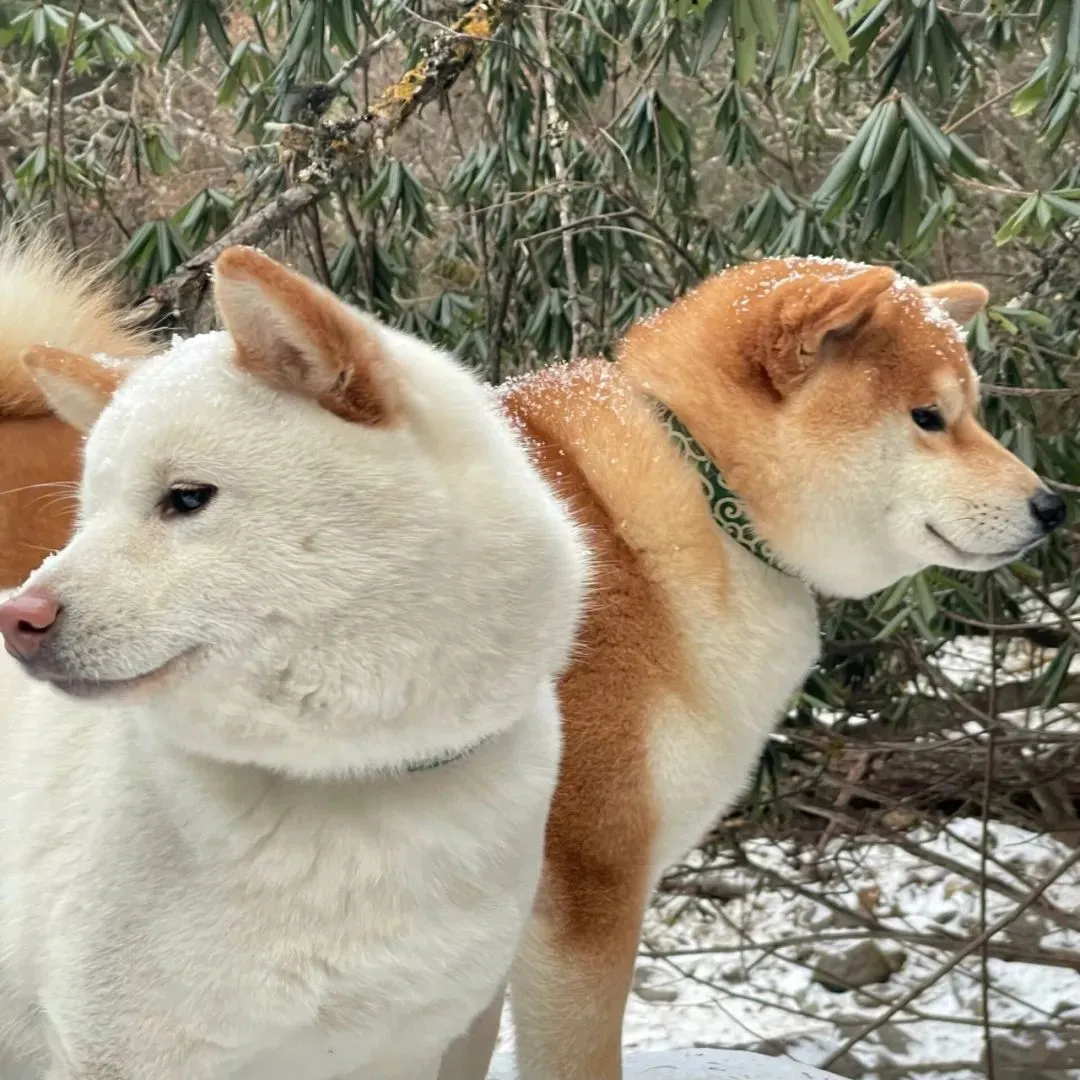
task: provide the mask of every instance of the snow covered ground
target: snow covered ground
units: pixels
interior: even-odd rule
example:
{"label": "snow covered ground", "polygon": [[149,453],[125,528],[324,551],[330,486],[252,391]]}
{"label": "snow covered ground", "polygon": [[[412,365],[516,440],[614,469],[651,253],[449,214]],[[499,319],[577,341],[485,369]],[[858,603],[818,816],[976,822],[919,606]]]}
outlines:
{"label": "snow covered ground", "polygon": [[[666,985],[678,995],[670,1002],[644,1001],[635,993],[630,1006],[627,1038],[631,1046],[753,1046],[817,1065],[848,1036],[877,1017],[884,1007],[938,968],[950,954],[904,941],[896,945],[904,967],[885,982],[856,991],[832,992],[813,980],[815,963],[825,954],[851,950],[853,934],[866,938],[836,912],[809,897],[770,888],[724,904],[719,915],[671,898],[653,908],[646,927],[645,945],[657,958],[641,957],[652,985]],[[901,933],[931,937],[943,930],[967,938],[980,932],[980,892],[967,878],[924,863],[906,851],[884,846],[856,846],[836,855],[845,872],[840,882],[804,885],[856,911],[872,905],[881,922]],[[911,1076],[920,1064],[951,1064],[924,1075],[959,1080],[983,1076],[980,959],[963,962],[912,1003],[920,1017],[905,1013],[853,1050],[864,1076]],[[1033,1031],[1010,1030],[1010,1043],[1045,1041],[1047,1023],[1057,1030],[1065,1018],[1080,1026],[1080,974],[1067,969],[991,960],[990,1017],[995,1024],[1032,1026]],[[1012,882],[1027,891],[1029,877],[1050,872],[1068,853],[1057,844],[1003,825],[992,829],[994,857],[1023,875]],[[1080,933],[1049,928],[1044,920],[1033,915],[1003,934],[1002,941],[1031,942],[1080,954]],[[949,834],[929,841],[928,848],[970,866],[977,866],[981,822],[957,821]],[[1050,888],[1047,895],[1066,912],[1080,909],[1080,875],[1070,872],[1064,883]],[[749,857],[767,866],[792,872],[776,848],[763,845]],[[989,924],[1015,906],[1015,902],[991,892],[987,904]],[[775,943],[795,938],[798,944],[776,948]]]}

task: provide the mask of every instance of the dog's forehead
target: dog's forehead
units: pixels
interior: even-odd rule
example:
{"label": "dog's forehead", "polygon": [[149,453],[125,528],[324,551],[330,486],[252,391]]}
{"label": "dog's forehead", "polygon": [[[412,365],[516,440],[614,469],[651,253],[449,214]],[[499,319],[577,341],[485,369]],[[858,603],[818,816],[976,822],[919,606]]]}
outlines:
{"label": "dog's forehead", "polygon": [[978,393],[978,379],[970,361],[964,329],[951,318],[940,303],[908,279],[899,278],[876,310],[877,321],[887,329],[894,346],[889,357],[890,375],[896,389],[913,402],[928,404],[939,402],[955,413],[974,402]]}
{"label": "dog's forehead", "polygon": [[150,469],[159,464],[152,458],[184,441],[191,448],[201,440],[216,440],[251,394],[250,382],[231,363],[234,348],[228,334],[217,332],[177,341],[166,352],[142,364],[120,388],[92,431],[86,447],[87,470],[133,460]]}

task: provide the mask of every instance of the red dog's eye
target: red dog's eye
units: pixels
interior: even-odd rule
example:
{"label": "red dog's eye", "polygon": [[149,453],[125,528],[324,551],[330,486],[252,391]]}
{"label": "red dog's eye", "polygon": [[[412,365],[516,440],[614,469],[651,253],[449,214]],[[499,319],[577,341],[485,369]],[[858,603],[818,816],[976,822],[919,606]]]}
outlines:
{"label": "red dog's eye", "polygon": [[945,430],[945,421],[939,409],[935,406],[912,409],[911,414],[912,420],[920,429],[930,432],[939,432]]}

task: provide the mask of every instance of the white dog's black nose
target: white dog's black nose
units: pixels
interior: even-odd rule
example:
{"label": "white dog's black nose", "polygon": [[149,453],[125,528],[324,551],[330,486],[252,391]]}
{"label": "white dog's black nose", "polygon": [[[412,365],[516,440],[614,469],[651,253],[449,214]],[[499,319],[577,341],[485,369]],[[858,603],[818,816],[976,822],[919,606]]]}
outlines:
{"label": "white dog's black nose", "polygon": [[1057,494],[1047,490],[1040,490],[1028,501],[1032,515],[1046,533],[1050,533],[1062,524],[1066,517],[1066,507],[1063,499]]}

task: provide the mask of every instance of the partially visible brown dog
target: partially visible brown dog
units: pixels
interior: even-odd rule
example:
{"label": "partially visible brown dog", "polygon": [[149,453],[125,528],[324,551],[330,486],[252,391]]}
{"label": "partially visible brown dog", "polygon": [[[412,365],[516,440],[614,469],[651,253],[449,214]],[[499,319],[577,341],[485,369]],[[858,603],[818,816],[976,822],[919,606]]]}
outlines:
{"label": "partially visible brown dog", "polygon": [[43,343],[87,353],[100,353],[119,358],[144,356],[150,347],[146,338],[132,329],[100,273],[83,271],[57,254],[57,249],[44,234],[32,239],[10,228],[0,234],[0,589],[15,587],[50,553],[67,543],[75,503],[71,487],[78,480],[80,435],[52,414],[19,358],[26,348]]}

